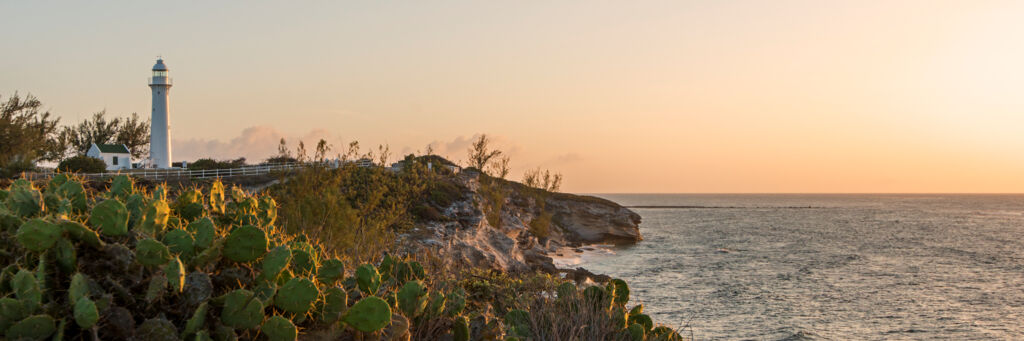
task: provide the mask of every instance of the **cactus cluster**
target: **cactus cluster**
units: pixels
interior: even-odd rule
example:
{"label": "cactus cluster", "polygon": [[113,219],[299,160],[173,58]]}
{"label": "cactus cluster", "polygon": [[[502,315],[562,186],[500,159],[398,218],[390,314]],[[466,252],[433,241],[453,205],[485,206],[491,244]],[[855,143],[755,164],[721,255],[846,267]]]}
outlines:
{"label": "cactus cluster", "polygon": [[[345,263],[325,254],[317,244],[277,232],[273,225],[277,217],[277,203],[270,197],[256,197],[236,187],[226,196],[224,184],[215,181],[206,193],[196,188],[183,190],[170,205],[165,185],[147,192],[126,176],[113,177],[107,191],[88,194],[81,180],[61,173],[40,189],[29,181],[19,180],[0,192],[0,237],[4,241],[0,259],[4,267],[0,275],[0,334],[7,339],[73,339],[99,337],[113,339],[211,339],[264,338],[272,340],[296,340],[300,327],[334,325],[365,333],[381,333],[392,324],[392,305],[367,291],[381,287],[381,275],[372,264],[346,278]],[[397,261],[408,270],[398,275],[396,270],[387,272],[384,277],[422,278],[422,266]],[[375,278],[365,278],[368,269]],[[347,287],[344,283],[361,283]]]}
{"label": "cactus cluster", "polygon": [[[374,339],[405,340],[441,331],[454,340],[521,340],[538,338],[537,320],[528,307],[501,308],[497,313],[457,282],[428,278],[421,263],[388,255],[374,264],[351,264],[330,255],[315,241],[285,233],[273,225],[277,222],[277,204],[270,196],[254,196],[235,186],[227,190],[218,180],[205,189],[184,189],[173,198],[164,184],[147,191],[125,175],[112,178],[106,191],[88,192],[80,179],[62,174],[40,187],[21,179],[0,192],[0,324],[0,336],[8,340],[85,339],[224,340],[247,339],[296,340],[304,329],[330,332],[319,336],[334,339],[351,332]],[[629,288],[624,281],[612,280],[605,286],[578,287],[566,281],[551,294],[558,300],[605,312],[622,340],[677,340],[679,335],[669,328],[655,326],[640,304],[628,310]]]}

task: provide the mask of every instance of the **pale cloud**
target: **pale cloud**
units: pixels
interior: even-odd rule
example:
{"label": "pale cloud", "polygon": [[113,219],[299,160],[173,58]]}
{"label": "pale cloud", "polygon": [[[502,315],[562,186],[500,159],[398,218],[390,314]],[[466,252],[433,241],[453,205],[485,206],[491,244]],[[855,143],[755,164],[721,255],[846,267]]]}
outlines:
{"label": "pale cloud", "polygon": [[316,129],[300,135],[287,135],[270,126],[254,126],[244,129],[238,136],[226,141],[218,139],[197,139],[173,140],[172,144],[174,160],[194,161],[201,158],[226,159],[235,159],[241,157],[245,157],[249,163],[256,163],[277,154],[279,141],[284,138],[290,151],[294,152],[300,141],[304,142],[306,150],[312,153],[318,141],[323,138],[332,147],[330,155],[335,155],[347,144],[342,138],[324,129]]}

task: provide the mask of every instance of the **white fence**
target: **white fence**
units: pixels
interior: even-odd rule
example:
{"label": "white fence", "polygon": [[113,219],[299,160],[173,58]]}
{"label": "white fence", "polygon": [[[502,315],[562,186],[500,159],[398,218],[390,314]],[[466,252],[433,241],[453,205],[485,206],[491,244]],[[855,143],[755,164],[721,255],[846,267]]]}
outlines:
{"label": "white fence", "polygon": [[[279,164],[270,164],[247,166],[229,169],[192,170],[184,169],[139,169],[116,172],[92,173],[77,174],[80,176],[91,178],[106,178],[118,175],[127,175],[144,178],[157,180],[166,179],[180,179],[189,178],[194,179],[217,178],[223,178],[237,176],[251,176],[268,174],[272,172],[281,171],[285,171],[313,165],[306,163],[281,163]],[[40,173],[34,174],[35,176],[50,177],[57,173],[49,173]],[[335,163],[325,163],[324,165],[328,167],[336,167]]]}

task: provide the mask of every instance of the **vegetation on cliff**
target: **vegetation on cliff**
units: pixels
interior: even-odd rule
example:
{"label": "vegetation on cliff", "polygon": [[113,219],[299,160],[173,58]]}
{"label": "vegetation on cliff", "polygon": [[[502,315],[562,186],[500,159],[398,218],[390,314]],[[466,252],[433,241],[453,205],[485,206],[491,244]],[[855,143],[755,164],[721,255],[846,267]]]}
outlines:
{"label": "vegetation on cliff", "polygon": [[[73,176],[59,175],[43,185],[20,180],[0,191],[0,263],[0,329],[7,339],[220,339],[423,339],[481,340],[540,339],[611,339],[634,340],[679,339],[670,328],[655,327],[639,305],[628,306],[628,287],[621,280],[577,289],[576,285],[546,274],[510,274],[449,266],[442,260],[425,256],[415,259],[347,252],[360,246],[332,247],[320,237],[287,227],[276,201],[269,195],[255,196],[214,181],[206,190],[182,188],[174,198],[163,185],[145,191],[126,176],[116,177],[100,191],[91,191]],[[362,190],[382,188],[341,188],[336,195],[347,195],[356,214],[372,213],[355,219],[354,234],[374,224],[387,225],[398,221],[381,208],[403,205],[386,198],[402,193],[430,194],[429,188],[384,188],[393,194],[369,195]],[[333,175],[352,187],[359,178],[369,183],[378,183],[373,172],[350,169]],[[288,195],[288,190],[278,189],[280,195]]]}

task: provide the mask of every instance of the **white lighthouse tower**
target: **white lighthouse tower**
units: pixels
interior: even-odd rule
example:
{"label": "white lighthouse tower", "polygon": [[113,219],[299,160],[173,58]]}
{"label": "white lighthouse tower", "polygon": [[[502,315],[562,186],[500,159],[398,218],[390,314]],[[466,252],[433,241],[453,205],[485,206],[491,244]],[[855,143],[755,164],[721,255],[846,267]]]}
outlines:
{"label": "white lighthouse tower", "polygon": [[162,59],[158,59],[152,70],[152,76],[148,82],[152,92],[151,140],[150,147],[150,166],[156,168],[171,168],[171,161],[170,125],[169,123],[170,117],[168,96],[172,84],[172,80],[168,75],[168,69]]}

